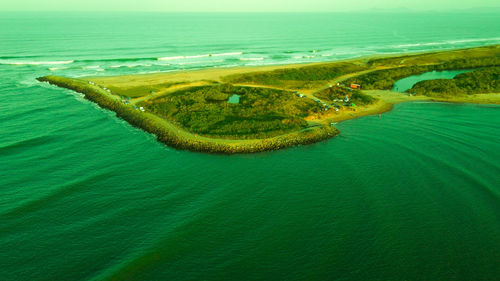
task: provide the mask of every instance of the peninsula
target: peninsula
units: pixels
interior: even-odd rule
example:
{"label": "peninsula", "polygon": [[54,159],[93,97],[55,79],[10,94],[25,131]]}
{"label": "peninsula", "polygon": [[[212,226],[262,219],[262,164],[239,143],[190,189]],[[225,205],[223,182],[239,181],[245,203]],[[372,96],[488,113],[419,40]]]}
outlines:
{"label": "peninsula", "polygon": [[[37,80],[85,94],[86,98],[111,111],[131,124],[155,135],[159,141],[176,148],[215,153],[251,153],[278,149],[321,141],[339,134],[335,126],[336,122],[368,115],[386,112],[396,103],[412,101],[461,102],[500,104],[500,45],[447,51],[360,58],[340,61],[290,65],[218,69],[106,77],[71,78],[54,76],[41,77]],[[436,72],[463,70],[463,72],[448,79],[428,79],[419,81],[404,91],[398,91],[394,86],[400,79]]]}

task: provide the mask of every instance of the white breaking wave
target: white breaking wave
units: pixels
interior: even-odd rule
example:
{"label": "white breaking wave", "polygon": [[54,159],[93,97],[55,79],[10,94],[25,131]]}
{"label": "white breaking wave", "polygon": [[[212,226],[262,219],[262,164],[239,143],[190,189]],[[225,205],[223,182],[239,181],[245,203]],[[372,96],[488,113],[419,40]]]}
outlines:
{"label": "white breaking wave", "polygon": [[417,43],[395,45],[392,47],[401,48],[413,47],[426,46],[432,46],[447,45],[451,45],[467,43],[481,42],[494,41],[500,41],[500,37],[495,37],[497,38],[484,38],[472,39],[454,40],[450,40],[437,42]]}
{"label": "white breaking wave", "polygon": [[86,69],[97,69],[101,67],[98,65],[94,65],[96,66],[84,66],[81,68]]}
{"label": "white breaking wave", "polygon": [[182,62],[174,63],[174,65],[181,65],[198,64],[205,64],[209,63],[208,64],[212,63],[223,62],[223,60],[216,60],[214,61],[196,61]]}
{"label": "white breaking wave", "polygon": [[68,69],[68,67],[51,67],[47,69],[51,70],[49,71],[54,71],[59,70]]}
{"label": "white breaking wave", "polygon": [[114,68],[126,67],[131,68],[139,66],[147,67],[151,67],[153,65],[151,64],[123,64],[119,65],[113,65],[109,67]]}
{"label": "white breaking wave", "polygon": [[74,62],[73,60],[65,61],[20,61],[4,60],[0,60],[0,64],[9,65],[53,65],[70,64]]}
{"label": "white breaking wave", "polygon": [[212,57],[231,56],[241,55],[244,53],[242,52],[228,52],[228,53],[208,54],[197,55],[185,56],[181,56],[163,57],[157,58],[157,60],[162,61],[179,60],[186,59],[199,58]]}
{"label": "white breaking wave", "polygon": [[235,64],[230,64],[228,65],[224,65],[214,66],[214,68],[223,68],[236,67],[240,65]]}
{"label": "white breaking wave", "polygon": [[213,54],[211,55],[216,57],[219,56],[230,56],[241,55],[244,53],[242,52],[231,52],[227,53]]}
{"label": "white breaking wave", "polygon": [[258,61],[266,59],[263,57],[257,57],[259,58],[240,58],[241,61]]}
{"label": "white breaking wave", "polygon": [[147,74],[160,73],[164,73],[177,71],[179,70],[164,70],[162,71],[148,71],[138,72],[138,74]]}
{"label": "white breaking wave", "polygon": [[307,55],[303,55],[305,56],[295,56],[292,58],[297,59],[301,59],[306,58],[304,59],[309,59],[317,57],[318,56]]}
{"label": "white breaking wave", "polygon": [[244,65],[246,66],[258,66],[271,65],[275,65],[279,62],[270,62],[266,63],[248,63]]}
{"label": "white breaking wave", "polygon": [[163,61],[172,60],[183,59],[186,57],[184,56],[175,56],[173,57],[165,57],[157,58],[157,60]]}

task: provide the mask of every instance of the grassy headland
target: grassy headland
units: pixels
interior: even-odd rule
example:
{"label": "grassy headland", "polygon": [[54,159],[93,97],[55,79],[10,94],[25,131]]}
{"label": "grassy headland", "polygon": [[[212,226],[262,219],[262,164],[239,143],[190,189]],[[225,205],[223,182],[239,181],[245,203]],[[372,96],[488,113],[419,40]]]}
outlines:
{"label": "grassy headland", "polygon": [[[42,77],[38,80],[83,93],[86,98],[112,111],[131,124],[156,135],[158,140],[176,148],[218,153],[248,153],[279,149],[296,145],[313,143],[335,136],[339,131],[332,126],[333,122],[384,112],[391,109],[393,104],[406,101],[423,100],[487,103],[500,103],[500,97],[499,93],[500,45],[461,50],[360,59],[345,61],[302,65],[271,66],[252,68],[215,69],[185,72],[75,79],[55,76]],[[449,80],[431,80],[418,82],[409,92],[418,94],[416,96],[389,91],[397,80],[413,75],[435,70],[454,70],[459,69],[475,69]],[[352,83],[360,84],[362,89],[350,89]],[[234,98],[237,102],[227,102]]]}

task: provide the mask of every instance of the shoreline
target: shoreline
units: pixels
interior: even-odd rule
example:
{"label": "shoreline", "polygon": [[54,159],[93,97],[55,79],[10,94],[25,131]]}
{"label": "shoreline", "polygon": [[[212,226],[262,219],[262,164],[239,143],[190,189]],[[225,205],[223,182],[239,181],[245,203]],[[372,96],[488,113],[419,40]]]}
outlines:
{"label": "shoreline", "polygon": [[131,107],[123,104],[115,97],[98,87],[90,85],[87,82],[70,78],[51,76],[36,78],[41,82],[48,82],[49,84],[75,91],[84,94],[85,98],[97,104],[101,107],[115,112],[118,117],[123,119],[133,126],[139,128],[156,136],[157,140],[174,148],[203,152],[226,154],[247,153],[252,153],[276,150],[293,146],[316,143],[335,136],[340,133],[336,128],[329,126],[321,126],[264,139],[236,140],[232,140],[212,138],[201,136],[187,131],[174,125],[166,120],[147,112],[139,112]]}
{"label": "shoreline", "polygon": [[357,57],[341,59],[309,62],[302,62],[279,64],[258,65],[240,66],[225,67],[221,66],[216,66],[208,68],[188,70],[190,69],[178,70],[170,70],[151,73],[131,74],[107,76],[89,76],[81,77],[79,78],[92,80],[96,79],[118,77],[137,77],[158,76],[191,75],[200,72],[206,75],[210,75],[211,72],[228,72],[220,75],[224,76],[240,72],[249,72],[270,71],[278,69],[294,68],[326,64],[331,64],[343,62],[353,62],[374,59],[379,59],[421,55],[426,54],[436,54],[446,52],[465,51],[463,50],[493,47],[498,45],[494,44],[492,45],[488,45],[475,47],[453,48],[442,50],[416,51],[399,52],[380,54],[369,54]]}
{"label": "shoreline", "polygon": [[[426,96],[415,96],[389,90],[362,90],[362,93],[375,98],[376,102],[351,108],[343,107],[337,112],[330,110],[325,113],[320,113],[307,120],[315,125],[301,130],[267,138],[257,139],[225,139],[199,135],[194,132],[190,132],[155,114],[134,109],[136,103],[146,100],[164,96],[182,89],[189,89],[201,84],[213,85],[233,82],[235,86],[242,85],[229,80],[232,75],[243,75],[255,73],[271,73],[277,70],[296,70],[301,68],[313,66],[324,67],[337,67],[345,62],[362,66],[365,69],[346,73],[326,82],[333,84],[374,71],[395,69],[407,65],[406,60],[414,60],[423,57],[438,56],[444,54],[461,55],[468,52],[485,52],[491,49],[499,49],[500,45],[442,51],[411,53],[400,53],[388,56],[373,56],[344,60],[298,64],[225,68],[216,68],[188,71],[103,77],[71,78],[49,76],[37,78],[38,81],[45,82],[84,94],[85,98],[96,103],[101,107],[115,112],[118,117],[123,119],[133,126],[155,135],[158,141],[175,148],[203,152],[227,154],[244,153],[252,153],[282,149],[293,146],[311,144],[331,138],[341,133],[331,124],[370,115],[381,114],[392,110],[396,103],[417,101],[490,104],[500,104],[500,93],[434,98]],[[168,84],[164,90],[141,95],[132,98],[130,105],[123,103],[123,96],[111,93],[104,85],[111,85],[118,88],[135,89],[139,87]],[[283,87],[251,82],[244,86],[258,88],[265,88],[288,89]],[[315,99],[314,93],[325,87],[302,90],[306,98]],[[385,64],[376,64],[385,60],[389,62]],[[414,62],[410,66],[419,65]]]}
{"label": "shoreline", "polygon": [[214,67],[201,69],[185,70],[172,70],[160,72],[135,74],[131,74],[108,76],[87,76],[78,78],[95,81],[99,81],[111,79],[116,82],[115,78],[119,78],[125,80],[128,78],[145,78],[153,81],[160,78],[164,81],[199,80],[215,80],[224,76],[228,76],[234,74],[271,71],[283,69],[298,68],[311,66],[335,64],[346,62],[362,62],[373,59],[383,59],[424,55],[429,55],[442,53],[459,52],[476,49],[500,47],[498,44],[475,47],[454,48],[445,50],[417,51],[401,52],[385,54],[372,54],[351,58],[310,62],[282,64],[259,65],[226,67]]}

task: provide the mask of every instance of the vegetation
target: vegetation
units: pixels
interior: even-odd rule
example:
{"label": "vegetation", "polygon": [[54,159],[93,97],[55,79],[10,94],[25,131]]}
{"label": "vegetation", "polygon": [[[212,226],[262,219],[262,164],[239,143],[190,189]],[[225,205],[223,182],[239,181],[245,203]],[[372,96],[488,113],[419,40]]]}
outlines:
{"label": "vegetation", "polygon": [[357,105],[367,105],[375,103],[378,99],[368,95],[364,94],[360,91],[354,91],[351,97],[351,102],[356,104]]}
{"label": "vegetation", "polygon": [[350,101],[358,105],[366,105],[374,103],[377,99],[362,93],[360,90],[350,90],[346,87],[340,86],[335,85],[314,93],[314,96],[322,100],[333,102],[337,100],[344,100],[345,96],[349,97]]}
{"label": "vegetation", "polygon": [[230,154],[237,153],[252,153],[279,149],[297,145],[314,143],[334,136],[338,134],[338,130],[329,126],[321,126],[310,128],[295,132],[265,139],[250,140],[244,141],[229,141],[227,142],[214,139],[198,137],[182,130],[156,115],[146,112],[142,112],[131,106],[121,103],[117,97],[110,94],[98,86],[90,85],[87,81],[76,79],[52,76],[38,78],[39,81],[46,82],[65,88],[73,90],[84,94],[87,99],[97,103],[101,107],[114,111],[118,116],[131,124],[157,136],[158,140],[175,148],[206,152]]}
{"label": "vegetation", "polygon": [[[310,99],[300,98],[291,92],[265,88],[239,87],[228,84],[196,87],[143,102],[139,104],[148,110],[173,122],[191,132],[213,137],[237,139],[266,138],[298,130],[304,129],[308,126],[304,117],[321,111],[322,107]],[[227,102],[229,97],[235,94],[240,96],[240,104],[231,104]]]}
{"label": "vegetation", "polygon": [[457,95],[487,93],[500,92],[500,67],[491,67],[461,74],[452,79],[441,79],[421,81],[415,84],[412,89],[407,91],[414,92],[419,95],[424,95],[434,97],[443,97]]}
{"label": "vegetation", "polygon": [[313,95],[319,99],[327,101],[332,102],[337,99],[344,99],[345,96],[350,96],[351,92],[345,87],[343,87],[335,85],[336,86],[329,87],[327,88],[314,93]]}
{"label": "vegetation", "polygon": [[498,57],[500,53],[500,46],[496,45],[497,46],[490,46],[457,50],[433,52],[420,54],[414,54],[377,58],[371,59],[366,62],[370,67],[383,66],[395,67],[398,66],[421,65],[434,65],[441,64],[452,61],[458,61],[465,58],[469,59],[478,60],[484,59],[489,60],[494,57]]}
{"label": "vegetation", "polygon": [[107,88],[113,92],[111,93],[125,97],[135,98],[144,96],[164,90],[172,86],[177,84],[181,84],[183,82],[178,82],[174,83],[149,84],[131,87],[122,87],[114,85],[108,85],[100,83],[102,86]]}
{"label": "vegetation", "polygon": [[372,90],[375,89],[384,89],[388,90],[392,88],[395,82],[403,78],[414,75],[418,75],[427,72],[437,70],[435,71],[466,69],[471,69],[481,67],[500,66],[500,55],[497,56],[484,58],[468,58],[456,59],[436,65],[423,65],[399,67],[375,71],[346,80],[345,83],[357,83],[362,85],[364,89]]}
{"label": "vegetation", "polygon": [[[283,89],[319,88],[331,83],[333,79],[346,75],[353,78],[345,79],[343,83],[360,83],[364,89],[391,89],[395,81],[405,77],[431,71],[467,69],[473,71],[461,74],[450,80],[432,80],[419,82],[410,91],[422,95],[452,100],[454,95],[500,92],[500,46],[463,50],[375,59],[364,61],[329,63],[291,68],[279,68],[272,71],[235,74],[223,77],[199,72],[193,82],[176,82],[194,77],[178,75],[174,78],[158,75],[154,76],[112,77],[96,78],[88,80],[49,76],[37,79],[82,93],[90,100],[102,107],[116,112],[117,116],[140,128],[157,136],[158,140],[176,148],[218,153],[247,153],[278,149],[300,144],[314,143],[336,135],[339,131],[330,125],[332,115],[324,113],[330,106]],[[371,95],[379,97],[387,105],[407,100],[398,97],[397,101],[386,97],[384,92],[367,92],[347,89],[343,86],[334,86],[313,93],[318,99],[334,102],[348,96],[355,105],[370,105],[378,100]],[[234,95],[239,95],[239,104],[228,103],[228,98]],[[370,114],[376,111],[376,107],[367,107],[365,113]],[[131,98],[141,97],[145,98],[123,100],[124,95]],[[256,87],[240,86],[234,84],[250,84]],[[350,112],[348,119],[359,115]],[[208,85],[206,79],[215,80]],[[261,85],[268,85],[274,88],[266,88]],[[355,73],[366,70],[365,74]],[[220,81],[229,83],[220,85]]]}
{"label": "vegetation", "polygon": [[298,89],[305,88],[313,88],[324,84],[328,81],[345,74],[366,70],[366,66],[345,62],[335,63],[292,68],[278,69],[273,71],[248,73],[231,75],[223,78],[226,82],[237,84],[247,84],[266,85],[277,86],[289,89],[294,88]]}

